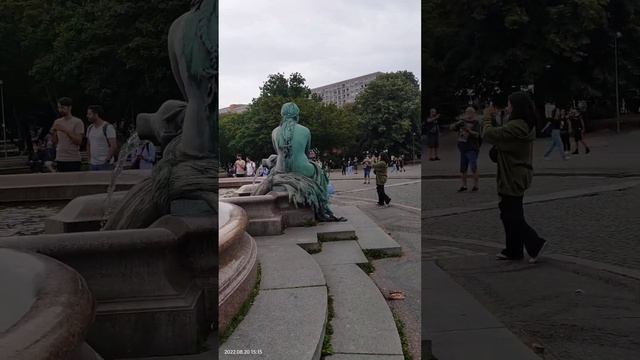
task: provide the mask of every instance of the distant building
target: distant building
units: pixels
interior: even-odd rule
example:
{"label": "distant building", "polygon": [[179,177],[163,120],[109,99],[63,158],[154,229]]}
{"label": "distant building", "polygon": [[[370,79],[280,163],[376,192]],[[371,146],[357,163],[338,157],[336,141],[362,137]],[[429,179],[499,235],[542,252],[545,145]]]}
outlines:
{"label": "distant building", "polygon": [[376,72],[370,74],[342,81],[335,83],[312,89],[311,88],[312,94],[317,94],[322,98],[324,103],[332,103],[340,107],[348,103],[353,103],[358,95],[365,89],[368,84],[382,74],[382,72]]}
{"label": "distant building", "polygon": [[219,110],[219,115],[232,114],[238,114],[247,111],[249,105],[245,104],[233,104],[228,107],[220,109]]}

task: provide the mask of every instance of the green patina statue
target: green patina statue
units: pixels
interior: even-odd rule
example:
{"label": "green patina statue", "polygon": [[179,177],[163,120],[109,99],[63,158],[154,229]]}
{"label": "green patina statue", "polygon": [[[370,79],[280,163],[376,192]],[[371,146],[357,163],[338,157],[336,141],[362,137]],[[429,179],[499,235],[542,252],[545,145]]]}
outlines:
{"label": "green patina statue", "polygon": [[181,200],[203,201],[213,213],[217,211],[217,182],[218,163],[216,158],[217,148],[217,90],[218,67],[217,56],[218,38],[217,34],[218,0],[192,0],[190,10],[174,21],[170,28],[168,36],[168,48],[171,68],[178,87],[186,101],[176,100],[166,101],[155,114],[140,114],[137,118],[137,131],[141,139],[150,141],[163,147],[163,158],[153,170],[152,176],[132,188],[104,226],[104,230],[143,228],[148,227],[159,218],[171,212],[172,201]]}
{"label": "green patina statue", "polygon": [[[280,125],[272,131],[272,142],[277,154],[273,165],[274,158],[273,154],[268,160],[272,165],[272,170],[267,178],[255,190],[254,195],[262,195],[279,188],[288,191],[292,203],[303,206],[310,206],[314,211],[317,221],[343,221],[347,219],[335,217],[329,207],[328,185],[329,181],[325,172],[316,164],[310,161],[307,156],[310,150],[311,142],[311,134],[308,128],[299,124],[299,107],[294,103],[290,102],[283,105],[281,111],[282,119]],[[263,163],[267,163],[266,159]]]}

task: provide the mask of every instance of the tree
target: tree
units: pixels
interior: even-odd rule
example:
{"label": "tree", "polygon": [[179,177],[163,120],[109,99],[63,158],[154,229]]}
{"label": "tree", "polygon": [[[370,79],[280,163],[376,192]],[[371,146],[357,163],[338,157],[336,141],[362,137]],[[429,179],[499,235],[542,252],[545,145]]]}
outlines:
{"label": "tree", "polygon": [[420,108],[420,90],[418,81],[412,72],[405,71],[382,74],[368,84],[364,91],[356,98],[355,111],[360,118],[359,128],[357,134],[361,139],[359,146],[364,150],[379,151],[388,150],[393,154],[411,154],[414,142],[418,143],[421,135]]}
{"label": "tree", "polygon": [[271,137],[272,130],[278,126],[281,120],[280,111],[283,104],[290,101],[295,102],[300,109],[300,123],[310,129],[312,136],[312,147],[317,148],[321,154],[328,153],[355,151],[356,139],[355,135],[357,128],[358,118],[353,112],[342,109],[330,104],[324,104],[316,97],[310,97],[310,90],[305,84],[305,78],[300,73],[292,73],[287,80],[284,74],[273,74],[269,76],[261,88],[261,94],[258,98],[254,99],[245,113],[224,116],[220,120],[221,148],[222,162],[231,162],[236,153],[248,155],[254,159],[260,159],[265,158],[274,152]]}
{"label": "tree", "polygon": [[573,0],[567,1],[545,0],[526,2],[515,0],[486,0],[470,2],[455,2],[440,0],[425,0],[422,4],[430,9],[423,27],[424,48],[423,57],[429,61],[424,73],[427,80],[427,102],[440,106],[455,103],[458,108],[468,100],[465,89],[470,89],[478,98],[487,99],[500,93],[505,94],[522,85],[535,84],[535,93],[539,103],[550,97],[565,103],[572,99],[610,97],[614,92],[613,36],[617,30],[626,35],[620,45],[620,52],[624,55],[620,64],[622,87],[638,82],[640,75],[639,63],[640,53],[640,4],[631,0]]}
{"label": "tree", "polygon": [[[181,98],[170,69],[167,47],[168,29],[174,20],[189,9],[189,2],[184,0],[146,1],[139,2],[128,0],[82,1],[56,0],[51,1],[29,0],[5,0],[0,3],[0,45],[3,50],[0,54],[0,75],[8,89],[7,104],[23,120],[31,117],[30,113],[41,104],[48,105],[53,111],[57,97],[68,96],[74,98],[78,115],[91,103],[99,103],[105,106],[109,120],[132,122],[137,113],[155,111],[162,102],[171,98]],[[39,120],[37,127],[47,127],[53,119],[48,118]]]}

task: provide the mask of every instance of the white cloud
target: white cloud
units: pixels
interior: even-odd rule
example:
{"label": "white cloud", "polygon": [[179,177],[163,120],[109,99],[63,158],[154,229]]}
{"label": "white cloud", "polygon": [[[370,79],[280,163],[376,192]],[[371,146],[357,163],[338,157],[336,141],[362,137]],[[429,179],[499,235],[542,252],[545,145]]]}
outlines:
{"label": "white cloud", "polygon": [[396,0],[392,1],[372,0],[221,0],[220,5],[220,106],[224,107],[234,103],[247,103],[259,95],[259,88],[269,74],[299,72],[305,77],[310,88],[378,71],[410,70],[420,79],[420,65],[421,3],[417,0]]}

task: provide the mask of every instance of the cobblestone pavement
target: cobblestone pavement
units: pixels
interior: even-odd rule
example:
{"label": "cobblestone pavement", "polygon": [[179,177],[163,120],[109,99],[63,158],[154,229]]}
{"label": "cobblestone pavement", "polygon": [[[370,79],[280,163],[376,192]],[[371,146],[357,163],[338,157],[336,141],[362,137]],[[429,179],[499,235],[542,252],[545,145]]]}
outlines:
{"label": "cobblestone pavement", "polygon": [[[427,210],[469,206],[493,202],[498,201],[496,186],[496,182],[494,178],[482,178],[480,181],[480,190],[476,193],[469,192],[459,193],[456,192],[461,184],[459,180],[448,179],[436,180],[426,180],[422,181],[422,194],[425,194],[422,204],[422,209]],[[561,177],[541,176],[535,177],[531,189],[527,192],[527,196],[548,194],[563,191],[588,188],[598,186],[606,185],[616,182],[625,182],[629,179],[613,179],[606,177]]]}
{"label": "cobblestone pavement", "polygon": [[[594,359],[636,359],[640,351],[640,300],[638,293],[640,282],[635,274],[640,267],[640,255],[637,251],[640,231],[640,185],[617,191],[601,191],[596,194],[529,204],[524,207],[527,220],[549,243],[544,253],[564,255],[620,267],[622,272],[614,273],[583,262],[577,264],[563,261],[560,257],[546,258],[538,266],[523,262],[499,262],[493,258],[503,244],[504,235],[497,208],[454,215],[429,218],[423,213],[422,261],[434,261],[475,297],[527,345],[540,344],[545,348],[544,359],[573,360]],[[627,183],[638,178],[620,178],[640,174],[640,131],[617,135],[606,133],[590,134],[587,140],[592,147],[593,154],[575,156],[565,162],[558,159],[547,161],[540,160],[549,140],[543,139],[535,143],[536,158],[534,165],[537,175],[527,196],[541,195]],[[427,162],[423,169],[423,210],[471,207],[498,201],[494,179],[489,175],[481,180],[481,191],[475,194],[467,193],[457,194],[457,157],[454,141],[444,138],[447,147],[440,157],[449,161]],[[483,174],[495,173],[495,165],[484,159],[481,154]],[[600,176],[576,176],[588,174]]]}
{"label": "cobblestone pavement", "polygon": [[[562,161],[557,154],[553,154],[551,160],[547,161],[543,160],[543,155],[551,141],[547,138],[538,139],[534,144],[534,169],[538,174],[551,173],[562,173],[597,174],[601,173],[618,174],[640,174],[640,167],[638,159],[638,143],[640,143],[640,130],[617,135],[609,131],[586,134],[585,139],[593,151],[589,154],[574,155],[567,161]],[[455,175],[459,172],[459,156],[456,146],[456,138],[454,134],[446,133],[441,138],[440,161],[432,162],[423,160],[422,177],[448,176]],[[495,174],[496,169],[495,164],[490,161],[488,153],[490,147],[488,144],[482,146],[479,158],[479,165],[480,173],[486,175]],[[425,160],[428,154],[426,147],[422,147]]]}
{"label": "cobblestone pavement", "polygon": [[[640,187],[635,187],[627,190],[605,193],[593,196],[526,205],[525,210],[528,221],[543,237],[549,240],[548,252],[563,254],[640,270],[640,254],[632,250],[637,249],[640,230]],[[439,235],[501,243],[503,242],[504,234],[497,209],[424,220],[424,232],[428,235]]]}

